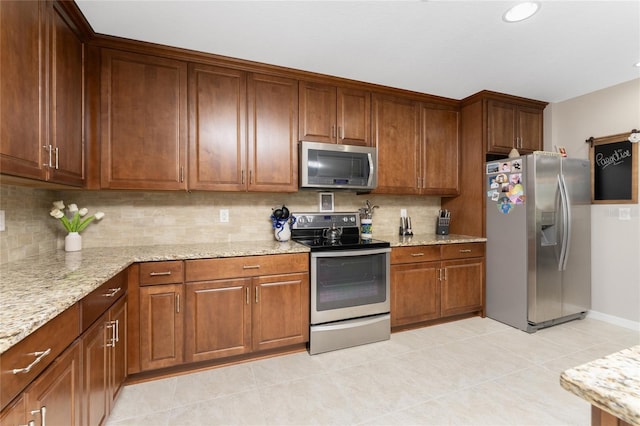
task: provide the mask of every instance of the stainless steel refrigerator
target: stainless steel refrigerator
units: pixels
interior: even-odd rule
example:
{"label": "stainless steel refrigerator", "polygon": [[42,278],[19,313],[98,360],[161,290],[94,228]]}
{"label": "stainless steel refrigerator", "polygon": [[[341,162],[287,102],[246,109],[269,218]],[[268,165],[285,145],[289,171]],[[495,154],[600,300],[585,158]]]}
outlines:
{"label": "stainless steel refrigerator", "polygon": [[591,304],[590,161],[563,157],[554,153],[537,152],[530,155],[488,162],[485,166],[486,194],[487,271],[486,276],[486,316],[528,332],[585,316]]}

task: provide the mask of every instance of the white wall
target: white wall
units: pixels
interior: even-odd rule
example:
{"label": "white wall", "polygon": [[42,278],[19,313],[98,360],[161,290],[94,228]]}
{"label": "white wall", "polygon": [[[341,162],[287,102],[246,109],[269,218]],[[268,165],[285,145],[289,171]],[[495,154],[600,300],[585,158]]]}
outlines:
{"label": "white wall", "polygon": [[[634,328],[640,327],[640,214],[638,204],[592,205],[592,256],[591,260],[592,280],[592,316]],[[640,78],[631,81],[561,102],[549,105],[545,111],[545,150],[555,150],[556,146],[565,146],[569,156],[589,159],[589,145],[584,141],[592,136],[599,137],[628,132],[634,129],[640,129]],[[619,220],[619,209],[623,207],[631,207],[631,220]]]}

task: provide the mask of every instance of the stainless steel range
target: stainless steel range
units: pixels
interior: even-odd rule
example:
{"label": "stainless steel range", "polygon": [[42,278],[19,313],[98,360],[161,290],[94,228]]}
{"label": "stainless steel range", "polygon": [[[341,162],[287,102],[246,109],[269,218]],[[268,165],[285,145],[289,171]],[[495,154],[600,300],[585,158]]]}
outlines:
{"label": "stainless steel range", "polygon": [[292,239],[310,248],[310,281],[311,287],[310,344],[309,351],[311,355],[338,349],[390,339],[390,243],[374,239],[364,240],[360,238],[360,221],[358,212],[344,213],[292,213],[298,219],[292,228]]}

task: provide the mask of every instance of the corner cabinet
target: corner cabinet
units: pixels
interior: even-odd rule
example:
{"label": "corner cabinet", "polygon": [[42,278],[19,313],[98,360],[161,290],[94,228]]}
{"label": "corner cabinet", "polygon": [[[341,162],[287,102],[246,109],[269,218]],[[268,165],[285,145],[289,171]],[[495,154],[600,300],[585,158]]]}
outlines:
{"label": "corner cabinet", "polygon": [[235,69],[199,64],[189,64],[189,177],[188,188],[196,190],[297,192],[297,81],[289,79],[259,74],[254,74]]}
{"label": "corner cabinet", "polygon": [[371,146],[371,130],[370,126],[371,104],[371,94],[367,91],[318,83],[307,82],[301,81],[299,85],[299,140],[365,146]]}
{"label": "corner cabinet", "polygon": [[409,326],[427,321],[473,313],[484,316],[485,243],[461,243],[444,245],[397,247],[392,249],[391,260],[391,327]]}
{"label": "corner cabinet", "polygon": [[75,6],[61,2],[39,1],[9,1],[0,3],[0,62],[2,70],[0,86],[0,170],[5,174],[76,186],[84,184],[83,95],[83,65],[84,39],[86,35],[70,17],[67,10]]}
{"label": "corner cabinet", "polygon": [[459,112],[456,107],[420,102],[405,98],[392,97],[373,94],[373,121],[374,143],[378,150],[378,186],[375,192],[383,194],[430,195],[450,196],[458,194],[459,188]]}
{"label": "corner cabinet", "polygon": [[187,190],[185,177],[187,133],[187,62],[111,49],[103,49],[101,71],[101,187],[113,189]]}

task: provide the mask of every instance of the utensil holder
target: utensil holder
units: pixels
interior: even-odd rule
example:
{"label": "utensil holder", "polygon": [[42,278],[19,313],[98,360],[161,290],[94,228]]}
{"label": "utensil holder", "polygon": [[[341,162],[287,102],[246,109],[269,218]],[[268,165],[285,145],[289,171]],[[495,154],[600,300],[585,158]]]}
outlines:
{"label": "utensil holder", "polygon": [[436,234],[439,235],[448,235],[449,233],[450,218],[437,217],[436,230]]}

